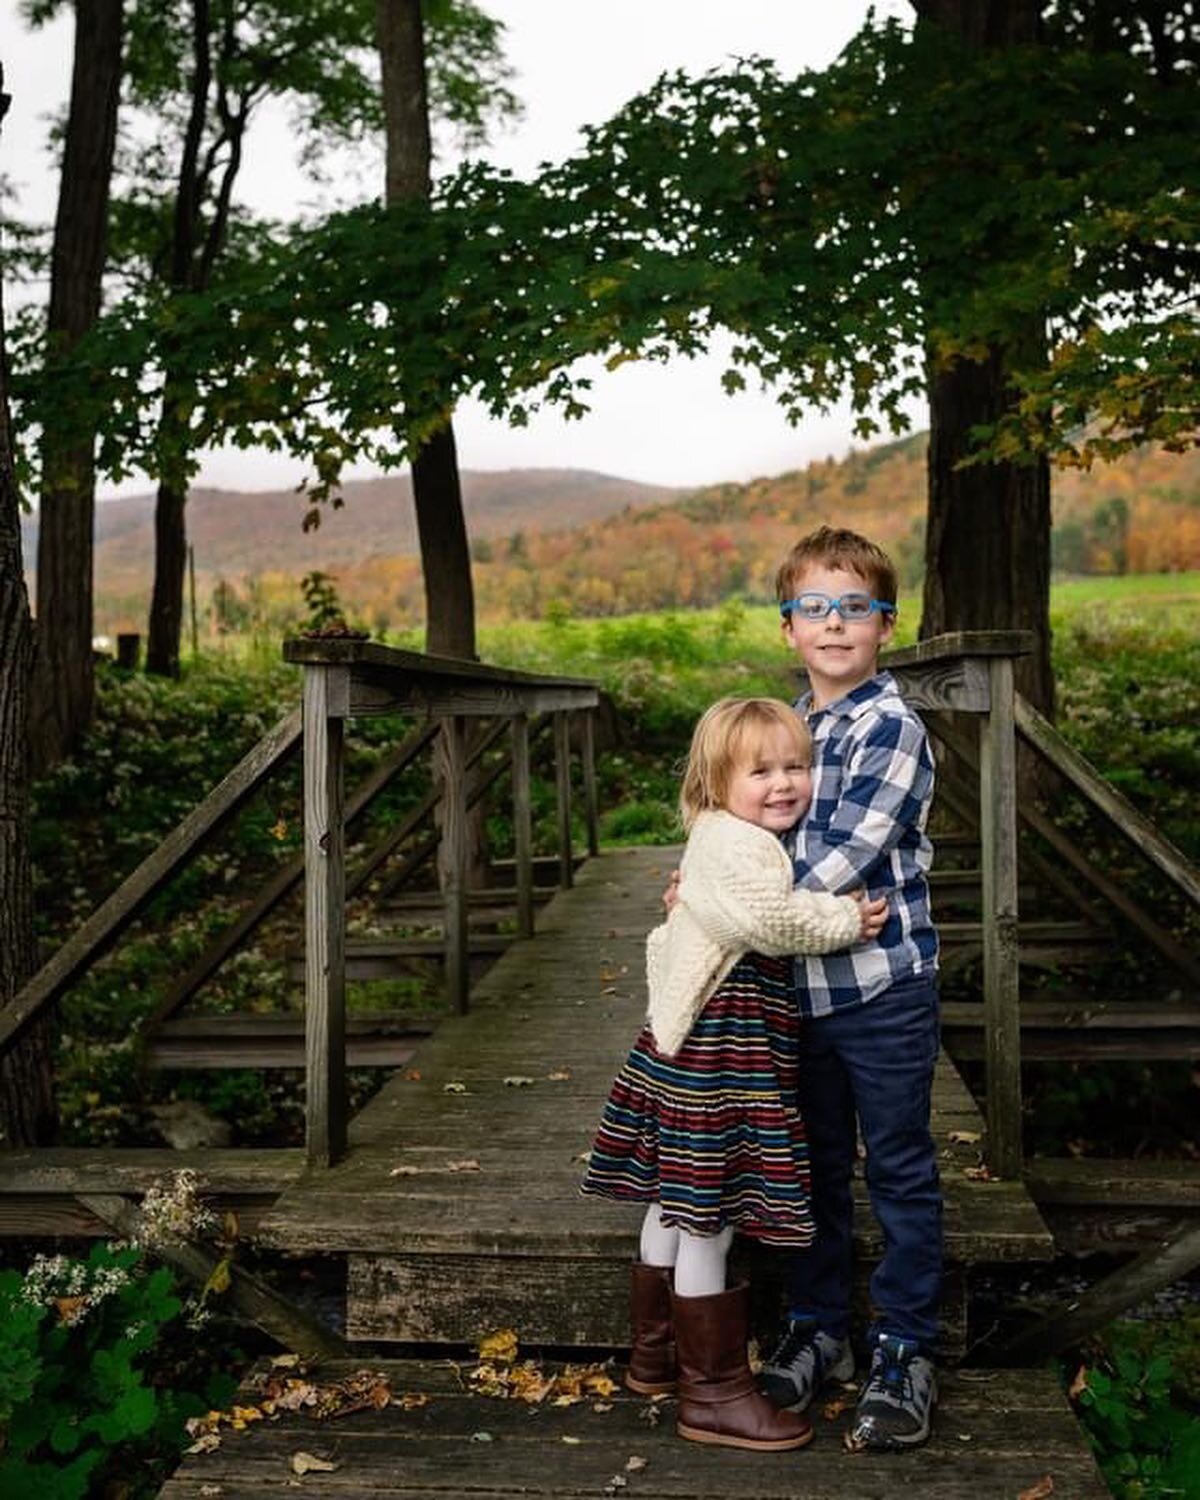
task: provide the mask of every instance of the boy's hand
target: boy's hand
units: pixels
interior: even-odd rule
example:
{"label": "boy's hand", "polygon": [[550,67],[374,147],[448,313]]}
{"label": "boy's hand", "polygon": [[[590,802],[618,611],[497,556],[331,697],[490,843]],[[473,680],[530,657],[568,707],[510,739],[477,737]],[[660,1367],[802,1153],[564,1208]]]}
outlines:
{"label": "boy's hand", "polygon": [[662,897],[662,902],[665,909],[669,914],[679,899],[679,889],[681,877],[679,869],[675,869],[670,874],[667,886]]}
{"label": "boy's hand", "polygon": [[861,889],[849,893],[860,905],[860,941],[870,941],[878,936],[887,919],[887,901],[884,896],[872,901],[868,900],[865,890]]}

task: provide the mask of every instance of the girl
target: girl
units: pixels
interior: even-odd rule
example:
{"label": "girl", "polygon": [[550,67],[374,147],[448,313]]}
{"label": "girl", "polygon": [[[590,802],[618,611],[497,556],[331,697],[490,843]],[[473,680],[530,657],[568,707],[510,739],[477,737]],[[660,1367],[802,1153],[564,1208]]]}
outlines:
{"label": "girl", "polygon": [[722,699],[707,710],[694,732],[680,795],[682,821],[690,836],[681,862],[678,901],[647,940],[648,1019],[613,1085],[581,1187],[585,1193],[649,1202],[632,1277],[633,1342],[626,1384],[644,1395],[679,1390],[678,1433],[695,1441],[762,1450],[798,1448],[812,1439],[812,1425],[801,1415],[777,1410],[756,1391],[746,1356],[748,1297],[746,1284],[725,1289],[725,1263],[734,1227],[767,1243],[800,1247],[812,1241],[806,1142],[795,1102],[798,1013],[792,995],[792,954],[834,951],[878,934],[887,904],[793,889],[792,863],[780,839],[801,818],[811,800],[811,745],[805,725],[791,706],[773,699]]}

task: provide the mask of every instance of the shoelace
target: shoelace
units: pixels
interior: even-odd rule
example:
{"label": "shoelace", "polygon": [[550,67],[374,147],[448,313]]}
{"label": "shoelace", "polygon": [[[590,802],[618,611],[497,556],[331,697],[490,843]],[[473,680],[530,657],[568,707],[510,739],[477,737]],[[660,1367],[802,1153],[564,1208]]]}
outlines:
{"label": "shoelace", "polygon": [[803,1325],[792,1325],[783,1336],[768,1362],[773,1367],[786,1367],[791,1364],[799,1350],[814,1339],[813,1331]]}

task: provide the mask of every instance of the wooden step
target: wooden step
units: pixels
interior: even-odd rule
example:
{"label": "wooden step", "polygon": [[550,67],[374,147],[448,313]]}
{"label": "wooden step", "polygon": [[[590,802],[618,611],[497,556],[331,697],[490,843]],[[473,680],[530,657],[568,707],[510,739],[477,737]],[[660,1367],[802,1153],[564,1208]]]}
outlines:
{"label": "wooden step", "polygon": [[[1022,999],[1020,1007],[1021,1057],[1031,1061],[1120,1059],[1171,1061],[1200,1057],[1200,1006],[1173,1002],[1092,1002]],[[984,1056],[984,1019],[981,1001],[944,1002],[941,1009],[943,1042],[955,1058],[976,1061]]]}
{"label": "wooden step", "polygon": [[[176,1018],[160,1024],[147,1038],[146,1055],[149,1066],[158,1069],[260,1068],[265,1069],[303,1068],[305,1064],[305,1018],[302,1012],[280,1015],[232,1014]],[[352,1013],[346,1019],[347,1063],[349,1067],[398,1067],[407,1063],[422,1040],[430,1036],[437,1017],[398,1016],[381,1013]]]}
{"label": "wooden step", "polygon": [[[1111,962],[1115,947],[1114,935],[1085,922],[1067,921],[1021,921],[1018,928],[1019,960],[1022,965],[1052,968],[1061,965],[1087,965]],[[983,938],[982,924],[975,922],[949,921],[937,923],[943,973],[951,975],[982,954]]]}
{"label": "wooden step", "polygon": [[[386,1380],[392,1401],[320,1423],[306,1411],[285,1411],[236,1431],[222,1425],[218,1447],[188,1455],[159,1493],[160,1500],[194,1500],[217,1494],[224,1500],[258,1500],[297,1493],[340,1500],[499,1500],[516,1495],[572,1500],[622,1493],[640,1500],[720,1500],[733,1495],[759,1500],[879,1500],[911,1487],[928,1500],[1014,1500],[1022,1494],[1062,1496],[1062,1500],[1106,1500],[1108,1492],[1060,1384],[1051,1369],[950,1371],[939,1374],[939,1409],[930,1443],[909,1453],[847,1455],[841,1441],[851,1419],[852,1400],[839,1398],[813,1406],[816,1440],[800,1454],[757,1453],[683,1441],[675,1435],[675,1402],[661,1403],[661,1419],[647,1420],[652,1405],[624,1390],[614,1367],[614,1390],[563,1406],[550,1397],[537,1404],[478,1395],[469,1374],[478,1364],[372,1358],[327,1363],[307,1378],[326,1388],[367,1368]],[[263,1361],[233,1398],[240,1407],[259,1408],[279,1372]],[[333,1465],[296,1479],[292,1455],[303,1450]],[[551,1376],[563,1367],[548,1361],[539,1367]]]}
{"label": "wooden step", "polygon": [[[413,961],[442,961],[445,957],[445,943],[441,937],[380,937],[351,939],[345,945],[345,977],[349,982],[396,978],[412,972]],[[473,960],[489,961],[506,950],[513,940],[508,934],[470,933],[468,940],[468,955]],[[302,982],[304,975],[304,952],[292,949],[286,955],[286,972],[289,979]]]}

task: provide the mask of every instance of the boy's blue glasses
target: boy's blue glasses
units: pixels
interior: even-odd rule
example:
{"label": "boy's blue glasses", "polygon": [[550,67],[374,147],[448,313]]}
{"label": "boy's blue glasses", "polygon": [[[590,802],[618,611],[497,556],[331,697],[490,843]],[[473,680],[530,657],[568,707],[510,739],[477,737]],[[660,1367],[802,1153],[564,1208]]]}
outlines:
{"label": "boy's blue glasses", "polygon": [[795,598],[780,603],[780,613],[785,620],[794,615],[808,622],[817,622],[826,618],[835,609],[843,621],[863,621],[869,619],[876,611],[885,615],[897,613],[894,603],[873,598],[865,593],[848,593],[836,598],[817,592],[807,592]]}

